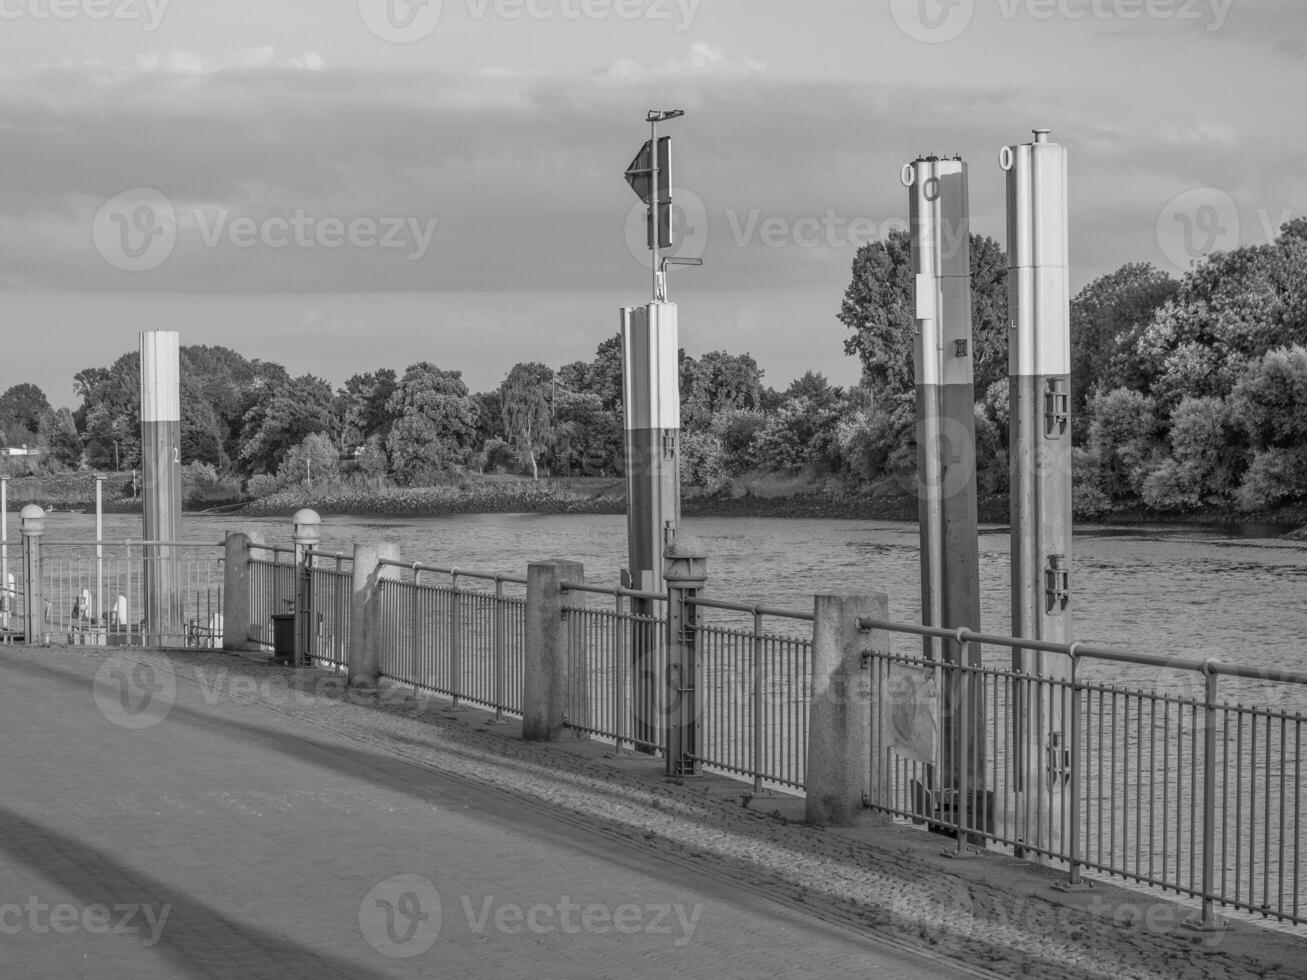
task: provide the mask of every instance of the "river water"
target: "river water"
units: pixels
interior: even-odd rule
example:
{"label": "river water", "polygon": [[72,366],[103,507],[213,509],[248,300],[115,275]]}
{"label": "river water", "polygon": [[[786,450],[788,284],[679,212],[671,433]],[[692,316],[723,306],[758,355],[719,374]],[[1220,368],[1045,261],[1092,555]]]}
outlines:
{"label": "river water", "polygon": [[[1127,650],[1223,660],[1264,667],[1307,669],[1307,544],[1270,537],[1245,537],[1226,529],[1186,526],[1085,526],[1076,530],[1072,574],[1075,635],[1084,642]],[[886,592],[892,620],[919,623],[918,542],[916,524],[851,520],[719,518],[686,518],[682,532],[702,538],[709,553],[709,596],[811,611],[812,593]],[[625,562],[625,521],[622,516],[461,515],[448,517],[390,519],[343,517],[324,518],[321,548],[348,553],[355,542],[392,537],[399,541],[404,560],[523,575],[528,561],[567,557],[584,563],[588,582],[614,585]],[[1009,626],[1009,536],[1004,528],[986,528],[980,538],[983,632],[1007,633]],[[259,529],[270,543],[290,543],[290,520],[186,515],[183,535],[187,541],[220,541],[227,530]],[[94,539],[94,515],[55,512],[47,518],[47,542]],[[142,536],[140,516],[105,515],[104,537],[115,542]],[[10,556],[15,557],[16,520],[9,520]]]}

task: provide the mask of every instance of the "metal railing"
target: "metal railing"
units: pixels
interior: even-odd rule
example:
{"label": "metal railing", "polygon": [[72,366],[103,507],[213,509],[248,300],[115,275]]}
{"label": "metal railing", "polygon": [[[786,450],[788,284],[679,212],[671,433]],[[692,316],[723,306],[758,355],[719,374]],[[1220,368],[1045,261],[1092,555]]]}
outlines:
{"label": "metal railing", "polygon": [[[73,541],[42,541],[40,559],[42,600],[44,604],[44,629],[51,641],[93,645],[119,644],[206,647],[220,646],[222,633],[223,545],[206,542],[128,541],[119,542]],[[167,608],[151,609],[150,580],[157,577],[169,578],[171,599]]]}
{"label": "metal railing", "polygon": [[301,556],[304,564],[299,573],[308,576],[308,588],[306,652],[311,664],[336,670],[347,670],[353,576],[352,557],[339,553],[326,553],[306,548]]}
{"label": "metal railing", "polygon": [[[806,767],[813,614],[711,599],[701,596],[687,600],[699,609],[738,614],[718,624],[698,623],[697,633],[701,722],[699,728],[699,761],[708,768],[752,778],[755,793],[763,791],[764,783],[802,789]],[[764,629],[765,619],[785,621],[789,632],[769,632]],[[740,613],[749,617],[750,624],[731,625]]]}
{"label": "metal railing", "polygon": [[[874,752],[869,775],[869,807],[954,836],[958,846],[994,846],[1065,868],[1073,885],[1087,872],[1160,888],[1200,902],[1203,922],[1210,925],[1217,905],[1300,924],[1307,920],[1301,885],[1307,869],[1301,813],[1307,674],[1277,671],[865,619],[864,626],[890,638],[867,653]],[[698,741],[694,758],[702,767],[752,780],[754,791],[805,786],[810,703],[813,614],[696,596],[684,599],[697,610],[694,626]],[[520,715],[526,646],[526,577],[382,560],[380,570],[382,676],[454,702],[492,708],[498,717]],[[666,690],[668,599],[627,589],[571,583],[563,587],[570,678],[565,723],[570,729],[643,750],[661,752],[669,716]],[[309,648],[315,662],[340,666],[347,656],[350,579],[341,557],[310,554],[306,563],[315,625]],[[924,756],[888,747],[889,692],[905,671],[925,680],[940,707]],[[289,549],[270,549],[273,561],[252,560],[256,623],[296,596],[296,572]],[[969,643],[1002,650],[1006,659],[964,665],[923,657],[923,636],[957,650]],[[1068,670],[1056,676],[1026,674],[1010,665],[1012,649],[1062,655]],[[1131,668],[1194,681],[1190,685],[1127,683]],[[1239,686],[1253,679],[1273,686],[1269,693]]]}
{"label": "metal railing", "polygon": [[[297,571],[294,548],[271,546],[250,542],[247,547],[250,554],[250,627],[256,642],[268,648],[273,648],[272,615],[292,612],[296,601]],[[256,552],[267,557],[254,557]]]}
{"label": "metal railing", "polygon": [[380,579],[382,606],[382,676],[414,687],[415,691],[450,696],[456,708],[462,701],[496,710],[497,717],[507,714],[520,715],[525,643],[525,577],[381,560],[379,567],[397,569],[400,577]]}
{"label": "metal railing", "polygon": [[[890,688],[897,667],[932,675],[938,703],[957,705],[952,717],[943,712],[930,763],[882,746],[872,761],[870,807],[954,833],[958,842],[991,842],[1065,866],[1074,887],[1085,870],[1168,890],[1201,902],[1201,924],[1212,926],[1216,904],[1303,925],[1307,920],[1302,884],[1307,872],[1301,813],[1304,740],[1302,712],[1249,706],[1222,700],[1221,678],[1240,678],[1292,686],[1307,704],[1307,674],[1129,652],[866,620],[864,626],[902,636],[920,636],[1063,655],[1069,668],[1064,678],[1036,677],[1010,668],[946,663],[884,650],[869,653],[874,691]],[[1092,665],[1131,665],[1189,674],[1198,680],[1191,692],[1165,692],[1103,683],[1085,676]],[[1062,733],[1060,744],[1038,744],[1039,758],[1023,760],[1023,723],[1038,732]],[[872,698],[872,732],[888,730],[883,699]],[[1042,766],[1049,792],[1027,792],[1031,771]]]}
{"label": "metal railing", "polygon": [[661,733],[666,715],[662,687],[666,654],[666,595],[618,587],[612,588],[572,583],[565,587],[576,603],[564,611],[568,628],[569,676],[575,680],[567,694],[566,726],[580,733],[613,740],[619,752],[628,747],[655,754],[663,749]]}

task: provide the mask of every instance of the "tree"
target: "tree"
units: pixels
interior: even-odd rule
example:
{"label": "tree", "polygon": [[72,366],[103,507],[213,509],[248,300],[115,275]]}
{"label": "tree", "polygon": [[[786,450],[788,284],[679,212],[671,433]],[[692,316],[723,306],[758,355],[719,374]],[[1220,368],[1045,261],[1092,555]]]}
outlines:
{"label": "tree", "polygon": [[1260,510],[1286,501],[1307,498],[1307,348],[1296,346],[1269,351],[1247,371],[1238,383],[1230,399],[1232,413],[1247,436],[1255,454],[1238,490],[1238,504],[1244,510]]}
{"label": "tree", "polygon": [[348,379],[338,397],[338,412],[342,421],[341,445],[348,450],[362,445],[370,438],[376,435],[384,444],[395,418],[389,413],[387,406],[398,385],[396,371],[385,368],[373,372],[355,374]]}
{"label": "tree", "polygon": [[724,351],[711,351],[696,359],[680,351],[680,372],[682,429],[706,430],[717,413],[730,409],[749,409],[758,407],[760,399],[762,372],[749,354],[732,355]]}
{"label": "tree", "polygon": [[443,370],[432,363],[424,361],[409,366],[387,404],[387,412],[396,419],[386,443],[395,476],[403,484],[413,486],[433,481],[456,466],[466,463],[471,453],[476,430],[475,407],[460,372]]}
{"label": "tree", "polygon": [[37,444],[42,421],[52,409],[43,391],[36,384],[22,383],[11,387],[0,396],[0,430],[9,444],[20,445],[25,443],[33,446]]}
{"label": "tree", "polygon": [[68,408],[61,408],[56,412],[47,410],[40,423],[40,441],[47,449],[52,464],[73,468],[80,464],[82,456],[82,441],[75,424],[72,413]]}
{"label": "tree", "polygon": [[[853,261],[852,274],[838,318],[854,334],[845,340],[845,354],[859,356],[863,371],[863,383],[876,397],[904,395],[914,389],[912,356],[915,321],[915,282],[912,270],[910,234],[904,230],[894,230],[883,240],[860,247]],[[970,239],[970,267],[972,283],[972,337],[976,388],[981,391],[1006,372],[1008,326],[1006,265],[1002,250],[994,240],[973,234]]]}
{"label": "tree", "polygon": [[277,471],[278,485],[284,487],[301,484],[309,487],[327,485],[337,482],[339,475],[339,453],[333,441],[325,433],[316,433],[308,436],[287,453]]}
{"label": "tree", "polygon": [[592,392],[574,393],[560,386],[555,392],[553,408],[554,413],[553,432],[547,456],[552,472],[571,475],[598,476],[624,472],[624,432],[618,415],[604,409],[600,397]]}
{"label": "tree", "polygon": [[548,446],[553,434],[554,372],[541,362],[517,363],[511,370],[499,389],[505,433],[518,452],[524,467],[529,468],[533,479],[538,479],[539,474],[537,458]]}
{"label": "tree", "polygon": [[109,368],[88,368],[75,375],[74,382],[83,402],[74,414],[75,421],[84,438],[86,461],[92,468],[111,469],[130,469],[140,465],[140,419],[139,410],[140,388],[139,353],[126,353],[117,358]]}
{"label": "tree", "polygon": [[258,401],[245,413],[239,458],[247,473],[275,473],[285,455],[308,436],[317,433],[334,436],[338,424],[333,393],[329,383],[307,374],[280,386],[261,385]]}
{"label": "tree", "polygon": [[[1165,302],[1174,297],[1180,283],[1148,263],[1131,263],[1093,281],[1077,294],[1070,306],[1072,418],[1079,418],[1091,394],[1098,389],[1109,390],[1129,383],[1129,378],[1113,377],[1110,368],[1125,352],[1132,352],[1139,336]],[[1085,431],[1088,426],[1080,426],[1077,431]]]}

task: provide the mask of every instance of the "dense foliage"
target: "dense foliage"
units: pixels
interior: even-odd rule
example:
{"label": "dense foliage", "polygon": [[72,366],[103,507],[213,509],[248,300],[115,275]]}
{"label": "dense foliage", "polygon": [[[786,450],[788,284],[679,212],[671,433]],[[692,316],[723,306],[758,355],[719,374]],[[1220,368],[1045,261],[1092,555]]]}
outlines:
{"label": "dense foliage", "polygon": [[[1081,516],[1140,506],[1158,512],[1241,509],[1256,511],[1307,500],[1307,219],[1297,219],[1273,243],[1215,254],[1177,280],[1145,264],[1129,264],[1087,285],[1071,303],[1076,507]],[[354,492],[453,484],[462,473],[620,477],[624,468],[621,341],[611,335],[598,344],[592,359],[553,367],[536,362],[515,364],[494,391],[470,393],[459,372],[421,359],[399,373],[390,367],[354,374],[335,392],[327,382],[218,347],[181,348],[182,452],[194,485],[216,488],[240,481],[254,497],[308,489],[347,501]],[[776,392],[751,355],[712,351],[696,358],[681,351],[682,479],[688,493],[716,494],[772,482],[845,493],[911,489],[916,459],[911,343],[914,325],[909,240],[903,231],[858,249],[838,319],[849,331],[844,350],[861,361],[861,383],[845,391],[811,371]],[[9,471],[130,470],[139,465],[138,360],[128,352],[107,367],[88,368],[76,374],[77,410],[54,409],[37,386],[21,383],[0,394],[0,443],[39,449],[42,455],[10,457]],[[982,494],[1002,494],[1008,484],[1007,279],[1004,255],[993,239],[971,236],[977,480]]]}

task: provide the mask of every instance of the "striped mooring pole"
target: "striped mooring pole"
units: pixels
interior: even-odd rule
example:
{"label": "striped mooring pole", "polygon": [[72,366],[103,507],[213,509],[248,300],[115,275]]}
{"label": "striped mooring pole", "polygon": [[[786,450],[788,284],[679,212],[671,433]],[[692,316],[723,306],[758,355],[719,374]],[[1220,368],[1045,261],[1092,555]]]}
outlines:
{"label": "striped mooring pole", "polygon": [[180,442],[180,382],[179,333],[171,331],[151,331],[140,334],[140,397],[143,517],[144,561],[145,642],[150,645],[162,645],[167,637],[181,632],[182,600],[179,565],[172,542],[181,541],[182,513]]}
{"label": "striped mooring pole", "polygon": [[[1072,643],[1070,574],[1072,539],[1068,202],[1068,160],[1065,147],[1048,140],[1048,130],[1036,129],[1033,143],[1003,147],[999,162],[1006,175],[1008,238],[1011,524],[1011,635],[1055,643]],[[1013,702],[1016,789],[1024,798],[1017,817],[1025,823],[1023,839],[1037,849],[1057,848],[1062,830],[1063,798],[1071,774],[1070,741],[1064,718],[1065,683],[1071,678],[1070,657],[1021,649],[1013,651],[1013,669],[1028,677],[1027,690]]]}
{"label": "striped mooring pole", "polygon": [[[962,159],[926,156],[904,166],[900,179],[909,191],[912,266],[915,277],[915,330],[913,352],[916,396],[922,604],[923,625],[980,631],[977,483],[976,479],[968,167]],[[985,786],[983,691],[968,672],[953,670],[943,675],[940,772],[931,774],[932,794],[954,794],[959,820],[971,809],[974,820],[973,794]],[[925,638],[925,656],[933,661],[980,667],[981,645]]]}

